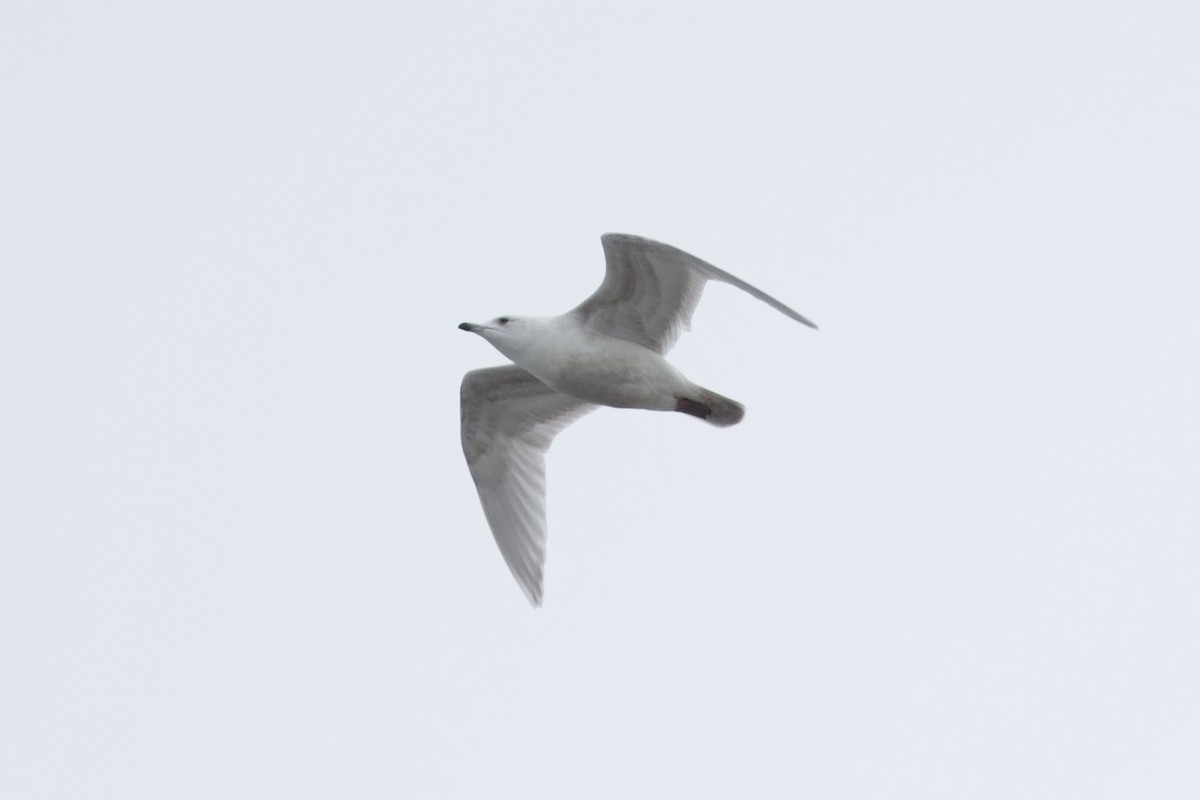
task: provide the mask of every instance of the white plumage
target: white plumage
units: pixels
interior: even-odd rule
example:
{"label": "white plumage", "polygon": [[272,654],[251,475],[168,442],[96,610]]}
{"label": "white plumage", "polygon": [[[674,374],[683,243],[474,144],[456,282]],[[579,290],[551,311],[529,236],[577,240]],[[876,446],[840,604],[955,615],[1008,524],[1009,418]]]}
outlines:
{"label": "white plumage", "polygon": [[458,327],[479,334],[510,359],[514,365],[469,371],[461,386],[462,446],[486,516],[503,557],[532,604],[541,605],[546,541],[544,455],[558,431],[600,405],[685,412],[720,426],[736,424],[744,414],[741,404],[692,383],[663,358],[689,324],[706,281],[714,280],[734,285],[805,325],[817,327],[802,315],[753,286],[677,248],[636,236],[608,233],[601,238],[606,258],[606,275],[599,289],[578,307],[558,317],[500,317],[483,324],[463,323]]}

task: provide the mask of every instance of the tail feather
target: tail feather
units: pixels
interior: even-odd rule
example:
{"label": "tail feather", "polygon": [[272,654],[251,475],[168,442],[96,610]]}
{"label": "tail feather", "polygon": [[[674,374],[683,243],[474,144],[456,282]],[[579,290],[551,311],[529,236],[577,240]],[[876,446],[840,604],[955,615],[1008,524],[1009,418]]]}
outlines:
{"label": "tail feather", "polygon": [[736,401],[706,389],[698,388],[693,397],[681,397],[677,399],[676,410],[700,418],[709,423],[721,427],[726,427],[734,425],[741,421],[745,412],[744,406]]}

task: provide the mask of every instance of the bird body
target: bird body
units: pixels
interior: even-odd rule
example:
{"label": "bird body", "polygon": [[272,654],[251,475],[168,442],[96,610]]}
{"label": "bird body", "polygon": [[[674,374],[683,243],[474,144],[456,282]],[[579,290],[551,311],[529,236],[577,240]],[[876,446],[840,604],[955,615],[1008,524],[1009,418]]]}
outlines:
{"label": "bird body", "polygon": [[511,360],[513,365],[468,371],[461,388],[462,446],[489,525],[510,570],[534,606],[541,605],[546,541],[544,454],[560,429],[600,406],[683,412],[722,427],[739,423],[744,413],[743,405],[691,382],[663,357],[687,327],[707,280],[733,284],[799,322],[814,328],[811,322],[776,299],[736,277],[674,247],[623,233],[603,235],[607,274],[599,289],[575,309],[556,317],[498,317],[486,323],[461,323],[460,328],[480,335]]}
{"label": "bird body", "polygon": [[661,355],[641,345],[580,326],[570,313],[557,317],[503,317],[471,328],[517,365],[556,391],[585,402],[613,407],[655,410],[674,410],[680,397],[698,393],[699,389]]}

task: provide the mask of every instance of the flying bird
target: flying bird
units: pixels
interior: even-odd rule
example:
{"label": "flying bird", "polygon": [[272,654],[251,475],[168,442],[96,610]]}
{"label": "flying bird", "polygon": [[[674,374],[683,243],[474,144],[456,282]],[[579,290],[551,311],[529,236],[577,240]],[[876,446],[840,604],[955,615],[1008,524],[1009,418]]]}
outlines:
{"label": "flying bird", "polygon": [[599,289],[575,309],[556,317],[502,316],[484,323],[464,322],[457,327],[481,336],[512,361],[511,365],[469,371],[461,384],[461,435],[463,450],[491,531],[511,572],[534,607],[541,605],[547,529],[545,515],[545,455],[555,435],[575,420],[601,406],[683,412],[722,428],[738,423],[745,413],[742,404],[693,383],[663,358],[689,324],[706,282],[713,279],[737,287],[814,330],[817,326],[797,312],[754,286],[677,248],[638,236],[611,233],[601,236],[607,271]]}

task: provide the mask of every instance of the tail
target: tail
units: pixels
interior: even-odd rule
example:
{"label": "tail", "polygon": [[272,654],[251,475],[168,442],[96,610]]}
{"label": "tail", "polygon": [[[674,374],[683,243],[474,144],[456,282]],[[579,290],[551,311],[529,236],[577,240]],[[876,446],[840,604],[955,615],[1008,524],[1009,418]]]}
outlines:
{"label": "tail", "polygon": [[702,419],[711,424],[721,427],[726,427],[734,425],[741,421],[745,412],[744,406],[736,401],[698,386],[691,397],[681,397],[677,399],[676,410]]}

